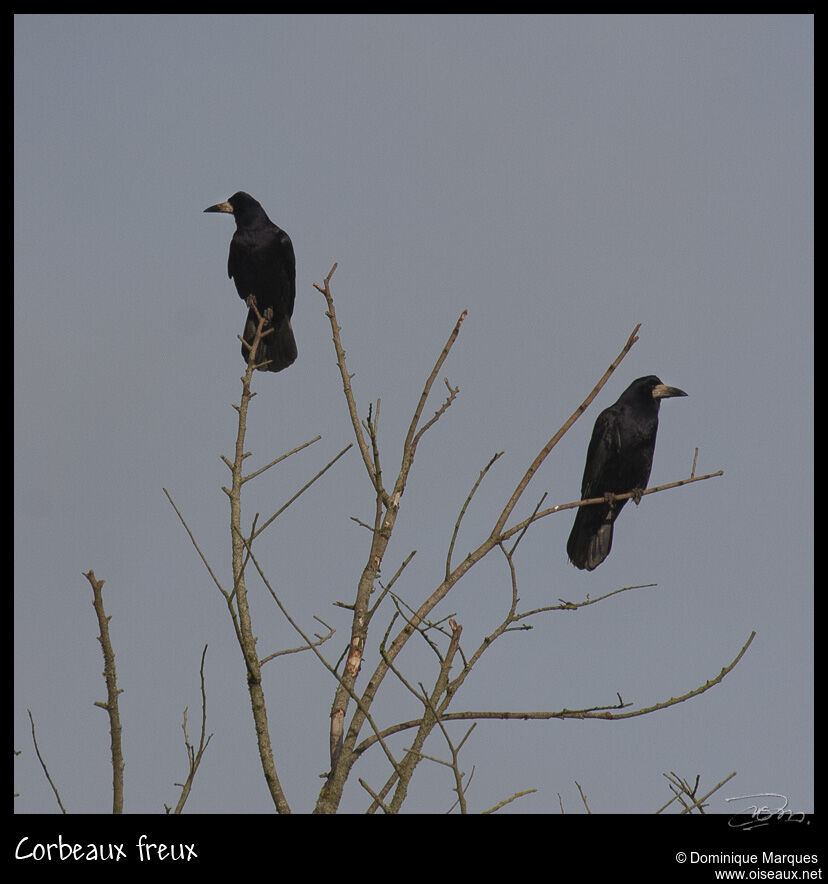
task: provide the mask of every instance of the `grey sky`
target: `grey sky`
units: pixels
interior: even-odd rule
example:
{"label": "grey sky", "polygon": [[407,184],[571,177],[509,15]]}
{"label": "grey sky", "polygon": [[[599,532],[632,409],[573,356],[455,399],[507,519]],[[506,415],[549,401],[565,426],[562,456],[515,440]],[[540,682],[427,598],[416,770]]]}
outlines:
{"label": "grey sky", "polygon": [[[388,470],[397,466],[403,435],[423,382],[461,310],[470,313],[444,371],[461,394],[422,442],[383,571],[388,577],[411,549],[418,553],[397,588],[415,606],[438,584],[452,525],[476,475],[495,451],[505,450],[469,511],[457,552],[476,547],[531,459],[591,389],[639,321],[641,338],[593,405],[548,459],[519,506],[523,518],[546,490],[549,504],[576,500],[592,422],[635,377],[653,373],[690,394],[664,403],[651,484],[685,478],[698,445],[698,473],[724,469],[724,477],[645,498],[619,518],[611,557],[591,575],[571,568],[564,551],[573,513],[553,515],[528,532],[517,561],[522,608],[579,600],[633,584],[657,583],[576,612],[538,617],[533,631],[505,636],[483,660],[452,708],[512,710],[580,708],[626,699],[642,707],[685,692],[720,673],[755,628],[753,647],[722,685],[681,706],[626,722],[479,723],[463,752],[471,809],[482,810],[521,789],[539,789],[506,811],[532,813],[581,810],[577,779],[596,811],[647,812],[667,801],[666,770],[712,784],[737,771],[711,808],[727,812],[726,796],[784,793],[794,810],[813,810],[813,433],[813,22],[810,16],[262,17],[259,16],[15,16],[15,725],[17,813],[57,810],[32,751],[26,708],[33,710],[42,750],[69,810],[92,812],[109,808],[108,739],[100,654],[86,569],[102,577],[119,666],[128,812],[164,812],[187,768],[179,723],[185,705],[195,728],[200,651],[207,642],[208,729],[215,733],[188,805],[189,812],[272,812],[257,757],[242,664],[225,608],[161,490],[168,487],[217,571],[230,571],[225,484],[242,369],[237,338],[246,313],[225,270],[233,220],[201,212],[239,189],[249,191],[293,240],[297,258],[296,363],[282,374],[257,377],[247,446],[258,465],[321,433],[324,439],[261,478],[246,503],[246,516],[271,513],[352,438],[321,297],[312,287],[339,261],[332,287],[362,416],[382,397],[381,441]],[[294,615],[309,628],[316,613],[338,629],[325,652],[335,662],[349,635],[349,617],[333,600],[350,601],[368,549],[367,533],[348,517],[371,518],[371,489],[355,449],[278,521],[261,548],[264,563]],[[307,653],[268,664],[264,673],[280,773],[295,811],[311,810],[325,772],[332,680]],[[494,556],[463,581],[437,612],[461,621],[468,647],[494,627],[508,604],[508,572]],[[297,645],[296,637],[255,580],[250,583],[261,653]],[[449,772],[424,762],[408,810],[442,811],[453,802]],[[383,726],[415,715],[414,702],[396,685],[375,710]],[[400,661],[413,681],[434,678],[433,659],[419,647]],[[368,753],[356,772],[376,788],[385,780],[386,761]],[[341,809],[360,812],[367,798],[355,779]]]}

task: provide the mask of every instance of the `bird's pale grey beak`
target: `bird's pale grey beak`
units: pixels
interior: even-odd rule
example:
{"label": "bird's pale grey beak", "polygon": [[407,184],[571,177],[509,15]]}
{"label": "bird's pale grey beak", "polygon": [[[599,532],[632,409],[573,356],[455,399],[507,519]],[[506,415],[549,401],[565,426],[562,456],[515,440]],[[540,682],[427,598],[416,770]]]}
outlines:
{"label": "bird's pale grey beak", "polygon": [[687,393],[680,389],[663,384],[656,384],[652,390],[652,396],[656,399],[684,396],[688,395]]}
{"label": "bird's pale grey beak", "polygon": [[204,212],[218,212],[234,214],[234,210],[232,206],[229,202],[230,201],[227,201],[211,206],[205,209]]}

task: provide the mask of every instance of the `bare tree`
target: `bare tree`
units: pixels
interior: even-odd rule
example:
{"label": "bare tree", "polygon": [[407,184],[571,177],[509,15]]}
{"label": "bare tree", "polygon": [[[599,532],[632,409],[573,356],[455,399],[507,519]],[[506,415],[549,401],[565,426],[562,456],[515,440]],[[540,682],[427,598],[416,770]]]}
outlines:
{"label": "bare tree", "polygon": [[[447,768],[456,797],[453,807],[464,813],[469,810],[468,788],[474,774],[463,771],[459,755],[480,720],[590,719],[610,721],[651,714],[694,698],[721,682],[738,663],[753,640],[753,632],[733,659],[705,682],[669,698],[638,708],[617,695],[617,701],[583,708],[455,710],[465,680],[496,641],[507,633],[531,629],[541,615],[577,610],[652,584],[621,587],[598,597],[520,610],[516,558],[521,540],[544,518],[560,511],[604,502],[603,497],[544,506],[546,495],[541,495],[528,517],[514,518],[515,509],[544,461],[601,390],[638,339],[637,324],[613,361],[575,410],[532,459],[500,508],[492,513],[489,531],[463,559],[454,554],[462,522],[474,497],[503,452],[494,452],[473,483],[446,538],[445,563],[439,582],[413,607],[394,588],[416,553],[410,552],[384,582],[380,570],[393,534],[420,445],[426,433],[448,413],[460,390],[444,377],[445,394],[429,418],[425,407],[468,315],[463,310],[437,356],[411,414],[398,468],[387,470],[379,440],[380,398],[368,405],[365,420],[361,419],[330,286],[337,264],[316,288],[324,297],[344,397],[354,438],[375,503],[372,523],[350,517],[369,532],[362,569],[354,576],[352,601],[330,601],[351,612],[350,634],[340,659],[332,663],[323,647],[336,631],[316,615],[323,632],[312,632],[297,621],[273,586],[254,551],[261,535],[353,446],[351,442],[316,471],[287,501],[261,522],[257,512],[249,525],[242,524],[242,497],[246,484],[321,439],[317,436],[245,474],[247,418],[255,393],[251,388],[259,345],[272,330],[257,310],[258,328],[249,349],[247,369],[243,377],[233,457],[222,456],[232,479],[223,489],[228,498],[232,582],[226,586],[218,577],[168,490],[163,489],[224,601],[244,663],[252,717],[263,774],[277,812],[292,811],[279,777],[279,754],[271,737],[263,675],[265,665],[287,654],[310,652],[332,679],[329,735],[330,763],[313,812],[336,813],[359,758],[369,750],[381,752],[388,763],[384,782],[373,785],[361,778],[357,781],[367,795],[367,812],[397,813],[403,807],[414,774],[423,760]],[[479,642],[464,646],[461,615],[437,616],[435,609],[489,553],[501,556],[510,579],[504,609],[491,612],[491,627]],[[103,584],[91,571],[86,575],[93,588],[105,661],[108,701],[99,705],[110,713],[115,814],[123,808],[123,771],[114,658],[101,591]],[[302,642],[297,646],[260,655],[248,597],[248,580],[254,572]],[[201,662],[202,719],[198,747],[189,740],[186,708],[182,726],[189,768],[174,812],[182,811],[212,734],[206,735],[207,698],[204,672],[205,646]],[[381,726],[371,713],[378,696],[396,682],[416,700],[416,716]],[[699,798],[697,788],[672,772],[667,777],[674,796],[661,810],[677,801],[683,812],[703,811],[705,800],[730,777]],[[423,643],[436,662],[429,679],[411,676],[400,666],[400,655],[412,640]],[[696,451],[688,477],[642,491],[644,496],[721,476],[722,471],[696,476]],[[361,672],[368,644],[377,649],[377,663],[365,679]],[[517,791],[483,812],[490,813],[536,790]],[[407,731],[407,745],[400,751],[390,738]],[[461,736],[446,725],[455,721],[468,722]],[[424,751],[433,733],[443,749]],[[615,496],[619,500],[640,494],[639,490]],[[586,796],[578,785],[583,806],[590,812]]]}
{"label": "bare tree", "polygon": [[[369,797],[368,811],[399,812],[415,772],[422,759],[450,768],[460,812],[467,811],[466,789],[470,780],[461,770],[458,754],[478,720],[543,720],[571,718],[613,720],[648,714],[697,696],[721,681],[738,662],[752,640],[752,634],[734,659],[709,681],[679,695],[636,710],[619,696],[616,703],[579,709],[450,711],[466,678],[496,640],[508,632],[531,628],[528,621],[542,614],[594,605],[613,595],[644,587],[626,586],[599,597],[522,611],[518,607],[519,600],[515,561],[518,546],[529,529],[552,513],[604,501],[584,500],[543,507],[545,494],[526,518],[511,521],[515,508],[548,455],[589,405],[638,339],[639,324],[635,327],[615,359],[564,424],[539,451],[499,511],[493,515],[490,533],[465,558],[455,560],[455,545],[463,518],[476,492],[502,453],[495,453],[481,471],[461,507],[449,538],[442,581],[413,609],[393,589],[415,552],[411,551],[385,583],[379,577],[422,438],[448,411],[460,391],[444,377],[445,396],[430,417],[425,417],[427,401],[462,328],[467,311],[462,312],[435,361],[415,405],[403,443],[401,460],[396,472],[385,470],[379,439],[381,400],[369,404],[365,419],[361,421],[331,289],[336,263],[322,284],[314,286],[324,298],[345,401],[354,437],[375,502],[372,524],[351,517],[370,532],[363,568],[355,578],[353,602],[339,603],[353,612],[347,649],[336,664],[328,660],[319,646],[334,633],[310,635],[296,622],[273,587],[254,553],[254,541],[285,509],[348,450],[343,449],[292,498],[259,526],[257,516],[246,530],[240,523],[241,493],[245,483],[318,439],[314,439],[245,476],[241,468],[247,455],[244,442],[256,348],[265,331],[262,321],[251,351],[239,407],[235,457],[223,459],[231,471],[231,486],[224,489],[230,498],[233,586],[225,589],[209,569],[226,602],[247,669],[251,706],[264,774],[277,810],[289,813],[290,807],[280,785],[267,720],[265,695],[247,599],[246,570],[250,562],[288,622],[302,638],[302,646],[291,651],[310,650],[334,679],[329,732],[330,764],[314,812],[336,813],[356,760],[374,746],[388,759],[388,778],[377,789],[359,780]],[[476,648],[462,647],[462,625],[453,618],[435,618],[433,612],[466,574],[494,550],[504,557],[511,580],[511,601]],[[372,716],[371,709],[389,673],[415,698],[422,711],[418,717],[381,728]],[[421,679],[415,683],[396,665],[401,652],[416,635],[436,657],[437,674],[427,686]],[[650,494],[723,475],[721,471],[696,477],[695,460],[689,477],[643,491]],[[379,661],[364,683],[359,677],[370,636],[379,649]],[[424,745],[436,728],[446,745],[448,759],[424,753]],[[410,745],[399,755],[393,751],[388,738],[403,731],[412,731]],[[471,724],[461,739],[453,739],[445,725],[451,721],[467,721]],[[517,793],[490,810],[526,794]],[[374,625],[378,613],[383,620],[381,628]]]}
{"label": "bare tree", "polygon": [[[494,520],[489,535],[460,562],[453,562],[455,542],[467,507],[501,452],[494,455],[482,470],[460,510],[447,549],[444,577],[416,610],[408,609],[391,594],[395,608],[379,646],[381,659],[360,691],[356,685],[372,620],[390,591],[390,585],[381,589],[374,604],[370,603],[381,563],[393,531],[421,438],[450,408],[459,390],[444,379],[447,396],[430,419],[423,421],[426,400],[459,334],[467,311],[461,313],[422,390],[405,437],[401,465],[391,483],[384,480],[378,440],[379,399],[373,412],[369,406],[367,420],[361,424],[330,287],[336,263],[322,284],[315,287],[325,298],[342,385],[355,437],[375,496],[375,514],[367,560],[357,584],[348,654],[331,709],[331,769],[317,801],[316,812],[336,812],[353,764],[365,750],[380,743],[392,769],[385,784],[373,795],[369,810],[398,811],[404,802],[412,776],[423,757],[424,743],[438,724],[449,748],[461,810],[465,808],[456,750],[443,725],[449,720],[584,718],[616,719],[651,713],[694,697],[718,683],[736,664],[752,641],[752,634],[734,660],[713,679],[686,693],[635,711],[619,695],[617,705],[549,711],[448,711],[469,673],[495,641],[509,631],[526,627],[525,621],[544,612],[573,609],[598,602],[616,593],[578,603],[568,603],[520,612],[514,553],[528,529],[551,513],[602,501],[584,500],[543,508],[544,494],[529,517],[510,523],[514,509],[548,455],[596,396],[637,340],[638,324],[615,359],[576,410],[535,456]],[[502,619],[477,647],[466,654],[460,643],[462,626],[449,619],[447,630],[442,621],[430,619],[434,609],[470,570],[494,550],[499,550],[508,564],[512,588],[510,605]],[[389,671],[423,704],[421,717],[379,730],[371,718],[370,709]],[[419,682],[416,689],[395,666],[395,661],[414,634],[423,638],[434,653],[440,666],[435,682],[428,690]],[[394,758],[386,742],[387,737],[404,730],[416,730],[410,745],[401,759]],[[695,457],[690,477],[644,491],[649,494],[722,475],[722,471],[695,477]],[[352,699],[355,707],[346,728],[345,722]],[[373,733],[359,740],[367,722]],[[461,662],[453,678],[450,673],[458,656]],[[392,583],[410,560],[410,555],[395,573]],[[640,587],[625,587],[615,593]]]}

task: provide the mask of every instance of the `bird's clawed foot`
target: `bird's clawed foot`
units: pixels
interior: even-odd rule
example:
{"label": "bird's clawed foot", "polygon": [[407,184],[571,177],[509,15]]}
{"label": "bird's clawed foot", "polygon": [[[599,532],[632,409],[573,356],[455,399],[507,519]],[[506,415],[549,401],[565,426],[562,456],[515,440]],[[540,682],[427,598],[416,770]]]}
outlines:
{"label": "bird's clawed foot", "polygon": [[636,505],[638,506],[642,498],[644,492],[644,488],[636,488],[632,490],[632,498]]}
{"label": "bird's clawed foot", "polygon": [[265,320],[266,322],[271,323],[273,318],[273,310],[272,306],[269,306],[260,313],[258,308],[256,296],[252,293],[245,298],[245,302],[248,308],[254,310],[256,314]]}

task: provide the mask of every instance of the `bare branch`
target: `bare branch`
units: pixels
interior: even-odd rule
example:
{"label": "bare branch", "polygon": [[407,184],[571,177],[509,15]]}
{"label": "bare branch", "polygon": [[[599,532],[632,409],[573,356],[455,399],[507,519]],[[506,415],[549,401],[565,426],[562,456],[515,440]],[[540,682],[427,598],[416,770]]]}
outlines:
{"label": "bare branch", "polygon": [[342,450],[306,483],[281,507],[260,526],[256,531],[252,533],[251,539],[255,539],[266,530],[273,521],[287,509],[326,472],[331,467],[351,448],[353,443],[350,443]]}
{"label": "bare branch", "polygon": [[[390,539],[420,439],[452,404],[459,390],[444,379],[448,395],[429,421],[421,422],[427,399],[468,313],[462,312],[425,383],[405,437],[399,471],[390,497],[385,491],[381,477],[378,436],[379,400],[364,422],[359,422],[330,290],[330,274],[324,286],[315,286],[326,298],[338,364],[355,434],[376,493],[376,511],[373,526],[353,516],[352,520],[372,533],[370,554],[359,581],[353,611],[352,635],[346,651],[346,661],[331,711],[331,770],[316,805],[317,812],[336,812],[344,784],[357,757],[371,745],[410,727],[417,728],[416,736],[399,765],[392,761],[394,772],[380,792],[370,793],[375,799],[369,811],[382,807],[396,813],[403,801],[415,767],[423,756],[423,742],[433,728],[451,720],[492,718],[507,719],[593,718],[618,719],[651,712],[697,695],[719,681],[738,661],[739,657],[715,679],[683,696],[645,709],[631,710],[619,695],[617,704],[553,712],[446,712],[449,704],[471,669],[493,640],[506,632],[532,628],[525,621],[536,613],[555,610],[575,610],[634,587],[627,587],[577,604],[560,599],[561,604],[517,614],[518,593],[514,554],[529,526],[550,513],[593,503],[585,500],[543,509],[544,493],[527,519],[505,528],[520,498],[547,456],[596,396],[638,339],[639,323],[611,365],[578,408],[542,448],[515,487],[495,522],[488,537],[455,566],[452,562],[462,521],[482,480],[500,454],[495,455],[480,474],[461,508],[448,546],[444,579],[414,611],[386,587],[373,607],[369,607],[384,554]],[[458,581],[497,545],[507,559],[511,585],[511,603],[503,621],[468,660],[457,642],[444,661],[430,631],[438,626],[430,620],[431,613]],[[424,705],[422,717],[406,722],[379,731],[372,721],[373,735],[356,744],[379,688],[390,670]],[[440,659],[440,674],[431,694],[415,691],[394,663],[397,656],[417,631]],[[363,661],[369,623],[385,596],[389,594],[398,608],[380,645],[381,659],[370,676],[359,700],[353,689]],[[456,788],[461,809],[465,809],[464,782],[457,765],[456,750],[446,733],[454,764]],[[722,474],[695,477],[695,466],[689,479],[645,490],[647,494]],[[451,661],[458,652],[463,660],[463,670],[451,681],[448,676]],[[398,613],[404,621],[393,641],[386,643]],[[350,698],[358,703],[348,726],[345,716]],[[396,791],[390,803],[385,796],[396,781]],[[511,550],[504,544],[512,538]]]}
{"label": "bare branch", "polygon": [[[244,574],[246,563],[244,551],[249,548],[241,533],[241,491],[243,482],[242,465],[247,455],[244,450],[249,404],[254,394],[250,387],[255,365],[255,356],[261,340],[265,321],[253,304],[258,320],[257,328],[248,358],[247,370],[242,378],[242,393],[238,411],[238,422],[233,464],[231,471],[232,483],[229,491],[233,581],[233,592],[226,597],[247,671],[247,683],[262,770],[273,802],[279,813],[290,813],[291,809],[277,773],[267,716],[266,699],[261,681],[261,670],[256,649],[256,637],[253,630]],[[233,611],[234,603],[238,617]]]}
{"label": "bare branch", "polygon": [[423,695],[441,731],[450,751],[452,760],[447,764],[452,770],[455,781],[455,790],[462,815],[467,813],[467,805],[463,780],[464,774],[460,771],[459,762],[459,753],[468,738],[476,726],[476,722],[472,724],[456,747],[454,745],[434,705],[428,698],[422,683],[420,683]]}
{"label": "bare branch", "polygon": [[504,540],[502,533],[504,526],[510,515],[532,478],[551,451],[594,399],[623,359],[638,339],[637,333],[641,326],[640,322],[636,326],[619,354],[587,397],[570,417],[540,451],[518,484],[509,500],[503,509],[494,526],[491,533],[492,538],[499,537]]}
{"label": "bare branch", "polygon": [[451,572],[451,559],[461,522],[472,499],[485,476],[496,461],[505,453],[502,451],[494,454],[490,460],[480,473],[465,501],[456,520],[454,527],[446,558],[446,569],[445,574],[447,580]]}
{"label": "bare branch", "polygon": [[173,500],[169,492],[166,488],[162,489],[186,531],[193,545],[200,557],[208,572],[219,590],[227,600],[229,595],[216,576],[205,556],[201,550],[192,532],[183,516]]}
{"label": "bare branch", "polygon": [[430,420],[418,430],[413,440],[412,445],[415,449],[422,435],[434,424],[453,402],[459,391],[459,387],[452,388],[447,378],[444,378],[444,382],[448,390],[449,395]]}
{"label": "bare branch", "polygon": [[374,470],[374,474],[376,478],[376,487],[378,491],[378,497],[383,497],[382,474],[378,444],[378,424],[380,413],[381,398],[377,399],[375,416],[372,421],[372,409],[370,403],[368,416],[366,424],[371,442]]}
{"label": "bare branch", "polygon": [[[491,814],[496,812],[504,806],[521,797],[539,791],[535,788],[524,790],[525,791],[520,791],[508,798],[500,802],[491,808],[483,812],[483,814]],[[561,804],[561,811],[563,814],[563,809]],[[560,799],[560,793],[559,795],[559,801]]]}
{"label": "bare branch", "polygon": [[591,811],[588,805],[587,800],[582,788],[579,783],[575,780],[576,786],[577,786],[581,796],[581,798],[588,814],[591,814]]}
{"label": "bare branch", "polygon": [[[322,435],[318,435],[312,439],[279,456],[267,464],[252,473],[242,477],[242,484],[246,483],[287,458],[293,454],[298,452],[320,440]],[[225,457],[225,463],[229,464]]]}
{"label": "bare branch", "polygon": [[251,375],[253,370],[262,368],[272,360],[267,359],[260,363],[256,363],[255,360],[260,342],[264,337],[275,332],[274,326],[270,326],[265,331],[264,326],[267,321],[260,312],[254,299],[249,299],[248,307],[253,310],[258,321],[258,327],[252,344],[246,341],[241,335],[237,335],[244,348],[249,351],[246,358],[248,363],[248,373]]}
{"label": "bare branch", "polygon": [[[465,720],[535,720],[572,719],[619,720],[648,714],[678,704],[703,693],[722,681],[727,674],[736,666],[752,642],[756,634],[754,630],[742,648],[736,656],[717,676],[685,694],[640,709],[627,712],[617,711],[631,705],[620,700],[618,705],[594,707],[589,709],[574,710],[564,709],[555,712],[547,711],[505,712],[491,711],[481,712],[473,711],[441,714],[442,721]],[[381,735],[386,738],[394,734],[420,725],[420,718],[400,723],[383,730]],[[358,756],[377,741],[374,737],[368,737],[355,747],[354,754]]]}
{"label": "bare branch", "polygon": [[635,585],[624,587],[614,590],[592,599],[588,596],[584,601],[575,603],[560,599],[561,604],[552,606],[546,606],[521,613],[515,615],[514,619],[519,620],[527,618],[543,612],[564,610],[569,611],[577,610],[580,608],[595,604],[617,594],[637,589],[658,587],[656,583],[650,584]]}
{"label": "bare branch", "polygon": [[401,574],[413,558],[417,551],[413,549],[403,561],[388,583],[382,587],[382,591],[370,611],[368,617],[372,618],[377,609]]}
{"label": "bare branch", "polygon": [[401,466],[395,486],[392,500],[398,501],[404,490],[420,438],[425,431],[436,422],[449,406],[457,392],[445,381],[451,395],[430,421],[417,433],[417,427],[432,386],[439,372],[459,334],[462,325],[469,311],[464,310],[458,319],[425,384],[419,400],[414,412],[404,444]]}
{"label": "bare branch", "polygon": [[[525,527],[549,515],[564,510],[602,503],[606,503],[606,498],[593,498],[557,505],[537,512],[506,530],[499,536],[502,541],[525,529]],[[683,479],[647,489],[640,493],[642,497],[651,494],[714,478],[724,476],[723,470],[719,470],[714,473]],[[638,491],[632,491],[614,495],[616,501],[622,500],[636,496]]]}
{"label": "bare branch", "polygon": [[197,751],[190,742],[187,727],[187,707],[184,711],[182,727],[188,759],[188,776],[183,784],[178,784],[181,788],[181,793],[173,814],[180,814],[190,794],[196,773],[213,734],[206,736],[206,713],[207,705],[204,670],[207,647],[206,643],[201,656],[200,673],[200,681],[202,701],[202,715],[199,744]]}
{"label": "bare branch", "polygon": [[[380,794],[384,798],[396,780],[397,786],[390,807],[393,812],[398,812],[406,796],[408,785],[416,767],[422,757],[422,748],[428,736],[439,721],[440,714],[436,704],[445,693],[448,682],[448,675],[458,648],[463,627],[450,620],[452,635],[445,658],[441,660],[440,670],[430,697],[420,683],[421,692],[416,691],[393,665],[385,650],[385,639],[390,631],[390,627],[380,645],[380,653],[386,664],[404,685],[424,706],[424,713],[419,722],[419,728],[411,747],[406,750],[406,757],[385,784]],[[371,813],[377,808],[375,803],[366,811]]]}
{"label": "bare branch", "polygon": [[59,792],[50,775],[40,752],[36,736],[34,720],[30,709],[26,709],[30,720],[31,726],[32,738],[36,754],[49,784],[53,791],[58,804],[63,814],[68,813],[62,802]]}
{"label": "bare branch", "polygon": [[123,774],[124,764],[121,741],[121,727],[118,704],[118,696],[122,691],[118,688],[114,653],[109,632],[109,620],[112,618],[106,615],[103,603],[102,590],[105,581],[96,579],[93,570],[84,574],[92,586],[93,592],[93,603],[99,624],[100,632],[98,639],[101,645],[104,659],[104,676],[107,688],[107,703],[94,703],[108,712],[110,722],[111,760],[113,771],[113,814],[123,814]]}
{"label": "bare branch", "polygon": [[354,516],[348,517],[353,521],[360,526],[365,528],[373,533],[376,529],[374,527],[362,521],[358,518]]}
{"label": "bare branch", "polygon": [[365,715],[392,766],[396,769],[397,763],[378,728],[359,697],[347,686],[345,678],[340,676],[317,649],[318,642],[314,643],[306,634],[291,616],[270,583],[252,551],[249,540],[242,538],[242,542],[246,547],[260,577],[285,618],[306,643],[306,648],[312,651],[317,658],[340,685],[345,687]]}
{"label": "bare branch", "polygon": [[[698,788],[700,779],[700,775],[696,776],[695,784],[691,787],[687,781],[672,771],[668,774],[662,774],[667,778],[669,787],[673,793],[673,798],[665,807],[674,801],[678,801],[686,811],[690,806],[685,799],[685,794],[692,802],[696,800],[695,793]],[[699,812],[703,814],[704,810],[700,807]]]}
{"label": "bare branch", "polygon": [[[233,598],[235,594],[235,587],[231,594],[225,590],[219,581],[206,558],[195,539],[193,534],[186,521],[166,488],[162,488],[170,503],[186,531],[192,543],[213,581],[225,599],[237,639],[241,644],[242,638],[237,615],[233,605]],[[243,566],[239,575],[239,579],[243,573]]]}
{"label": "bare branch", "polygon": [[343,390],[356,439],[368,474],[376,490],[381,491],[367,443],[365,439],[359,419],[357,406],[351,384],[352,375],[348,373],[345,357],[345,351],[342,345],[340,334],[341,328],[337,321],[335,309],[330,287],[330,281],[339,264],[334,263],[322,286],[314,282],[314,287],[324,296],[327,304],[326,315],[329,319],[332,331],[332,336],[343,385]]}
{"label": "bare branch", "polygon": [[273,659],[278,657],[301,652],[319,646],[332,637],[336,630],[320,618],[313,614],[315,619],[328,629],[328,633],[323,636],[315,634],[317,641],[306,644],[295,648],[287,649],[275,652],[265,657],[260,660],[260,665],[263,665]]}
{"label": "bare branch", "polygon": [[359,782],[372,798],[375,804],[381,808],[386,814],[393,813],[382,800],[367,784],[362,778],[359,778]]}
{"label": "bare branch", "polygon": [[[636,328],[619,355],[579,409],[553,438],[536,458],[502,513],[489,537],[473,552],[466,556],[432,593],[416,612],[413,618],[408,620],[388,649],[387,659],[393,660],[406,644],[416,627],[464,575],[500,541],[506,538],[501,534],[504,523],[534,473],[554,445],[598,392],[624,356],[637,339],[636,334],[640,325]],[[402,493],[412,461],[408,449],[414,439],[417,424],[430,387],[450,347],[459,332],[460,323],[466,317],[462,314],[425,387],[409,430],[404,451],[403,460],[392,500],[393,509],[389,511],[384,527],[390,536],[396,514],[396,506]],[[377,667],[370,679],[362,699],[369,706],[388,669],[388,664],[385,658]],[[362,723],[359,713],[355,713],[348,734],[349,745],[352,751]],[[358,649],[364,641],[364,635],[355,633],[353,642],[357,642],[357,653],[361,662],[361,653]],[[365,625],[358,605],[355,609],[354,619]],[[344,708],[339,698],[335,700],[334,709]],[[327,803],[327,795],[323,795],[320,800]],[[351,756],[347,764],[354,763]]]}
{"label": "bare branch", "polygon": [[[465,310],[458,320],[425,385],[412,419],[403,449],[402,460],[393,495],[389,497],[380,483],[375,467],[370,461],[370,457],[358,419],[352,395],[349,400],[352,422],[364,449],[363,456],[377,494],[375,523],[369,556],[360,578],[353,610],[351,637],[342,680],[332,702],[330,743],[331,749],[331,774],[317,803],[317,810],[331,811],[337,807],[353,759],[348,753],[344,766],[339,765],[344,743],[344,715],[362,664],[367,632],[374,609],[369,608],[369,601],[382,560],[394,527],[401,497],[412,465],[418,439],[417,428],[422,411],[434,380],[459,333],[460,327],[466,315]],[[373,699],[373,689],[370,684],[354,717],[349,732],[355,738],[364,721],[363,714],[369,707]],[[338,334],[329,286],[323,292],[328,302],[335,343],[337,346]],[[340,343],[337,347],[337,359],[344,382],[349,377],[344,362],[344,353]],[[349,394],[350,384],[345,385],[347,399]],[[383,518],[382,509],[383,505],[386,511]],[[378,687],[381,677],[373,687]]]}
{"label": "bare branch", "polygon": [[692,805],[681,811],[681,813],[690,813],[693,809],[697,807],[701,810],[704,802],[713,794],[736,775],[736,771],[734,771],[704,795],[693,803]]}

